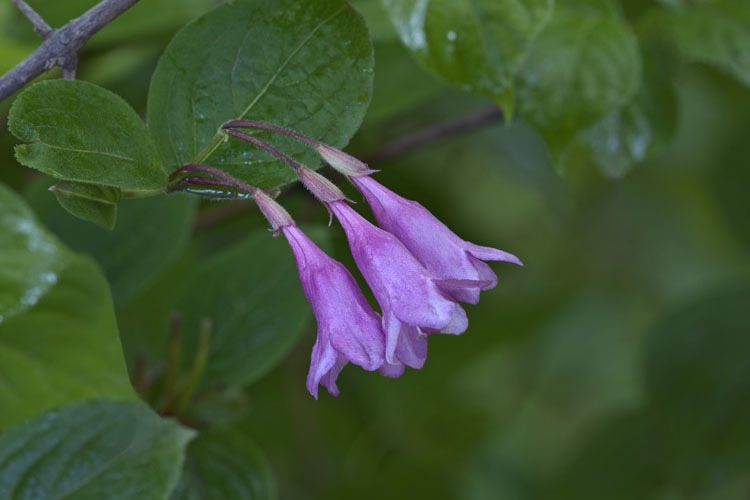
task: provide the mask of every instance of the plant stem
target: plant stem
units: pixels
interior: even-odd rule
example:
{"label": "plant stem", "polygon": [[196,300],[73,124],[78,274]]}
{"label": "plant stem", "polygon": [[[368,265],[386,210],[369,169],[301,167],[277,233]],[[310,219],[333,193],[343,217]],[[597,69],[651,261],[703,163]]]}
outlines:
{"label": "plant stem", "polygon": [[267,143],[251,135],[244,132],[232,129],[226,129],[228,134],[246,141],[267,152],[286,163],[288,165],[297,171],[303,166],[297,162]]}
{"label": "plant stem", "polygon": [[181,318],[179,314],[175,313],[172,317],[167,353],[167,357],[164,380],[164,398],[161,407],[160,414],[168,414],[172,408],[177,390],[177,383],[179,372],[181,348]]}
{"label": "plant stem", "polygon": [[201,323],[198,347],[189,373],[187,382],[183,391],[176,409],[176,414],[182,414],[187,408],[192,401],[200,381],[210,353],[211,338],[213,326],[213,321],[209,318],[204,318]]}
{"label": "plant stem", "polygon": [[145,198],[165,193],[163,189],[155,189],[153,190],[121,190],[122,199],[130,199]]}
{"label": "plant stem", "polygon": [[200,164],[206,161],[209,156],[225,141],[227,137],[226,133],[220,130],[212,139],[196,156],[191,163],[194,164]]}
{"label": "plant stem", "polygon": [[292,137],[311,146],[316,147],[321,144],[320,142],[280,126],[265,122],[253,120],[231,120],[221,127],[230,133],[231,129],[236,128],[247,128],[271,131]]}
{"label": "plant stem", "polygon": [[45,38],[53,31],[53,28],[31,7],[23,0],[12,0],[17,7],[29,20],[33,26],[35,31]]}
{"label": "plant stem", "polygon": [[[62,27],[48,32],[43,43],[27,57],[0,78],[0,102],[6,98],[30,81],[55,65],[61,65],[68,77],[73,76],[76,53],[93,35],[137,2],[139,0],[103,0],[77,18],[70,21]],[[16,3],[21,9],[21,2]],[[21,10],[28,16],[28,12]]]}

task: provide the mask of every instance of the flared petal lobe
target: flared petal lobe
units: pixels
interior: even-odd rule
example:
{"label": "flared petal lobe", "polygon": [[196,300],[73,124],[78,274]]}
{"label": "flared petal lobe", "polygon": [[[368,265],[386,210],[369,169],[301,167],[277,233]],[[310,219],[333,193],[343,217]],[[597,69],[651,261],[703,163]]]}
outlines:
{"label": "flared petal lobe", "polygon": [[410,331],[409,327],[418,328],[424,332],[462,333],[467,327],[468,321],[462,308],[439,288],[432,276],[395,236],[371,224],[343,202],[335,202],[328,205],[344,228],[356,263],[374,294],[383,312],[383,326],[386,333],[386,361],[393,364],[398,357],[396,353],[399,340],[403,332]]}
{"label": "flared petal lobe", "polygon": [[442,286],[443,290],[455,299],[474,304],[478,302],[480,290],[491,289],[497,282],[497,277],[482,260],[505,261],[523,265],[517,257],[509,253],[489,247],[483,247],[464,241],[420,204],[397,195],[367,175],[350,178],[366,199],[371,208],[380,227],[397,237],[426,269],[437,278],[447,280],[475,281],[474,286]]}
{"label": "flared petal lobe", "polygon": [[282,230],[291,246],[297,262],[302,287],[315,316],[318,328],[318,336],[313,351],[307,387],[316,399],[318,385],[323,383],[333,395],[339,394],[335,382],[337,376],[348,360],[370,371],[380,368],[384,361],[384,335],[379,317],[370,306],[353,277],[343,264],[329,257],[319,248],[296,226],[283,226]]}

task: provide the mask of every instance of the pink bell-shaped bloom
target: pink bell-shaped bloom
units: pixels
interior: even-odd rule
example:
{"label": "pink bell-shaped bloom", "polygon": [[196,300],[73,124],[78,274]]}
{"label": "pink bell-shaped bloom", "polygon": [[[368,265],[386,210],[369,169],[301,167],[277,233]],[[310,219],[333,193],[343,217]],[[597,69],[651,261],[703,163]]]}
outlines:
{"label": "pink bell-shaped bloom", "polygon": [[349,361],[370,371],[378,370],[386,376],[397,377],[403,373],[403,366],[389,366],[384,362],[385,338],[380,317],[370,306],[353,277],[343,264],[331,258],[311,241],[295,224],[290,215],[268,195],[259,189],[254,191],[254,199],[276,233],[283,232],[291,247],[295,257],[303,290],[312,308],[318,327],[317,338],[311,356],[311,363],[306,385],[310,393],[317,399],[319,384],[325,386],[332,395],[337,396],[339,391],[336,385],[337,376]]}
{"label": "pink bell-shaped bloom", "polygon": [[[385,357],[387,364],[401,363],[420,369],[426,356],[426,333],[440,333],[460,334],[467,329],[468,321],[463,309],[441,289],[439,280],[427,270],[394,235],[375,226],[363,218],[342,200],[327,204],[344,229],[357,265],[374,294],[383,312],[382,322],[386,337]],[[450,285],[457,288],[485,285],[472,282],[454,282]],[[381,373],[393,369],[388,366],[383,366]]]}
{"label": "pink bell-shaped bloom", "polygon": [[[403,244],[432,275],[441,280],[440,286],[444,291],[457,300],[473,304],[478,303],[480,291],[493,288],[497,283],[497,276],[483,260],[504,261],[524,265],[515,255],[494,248],[475,245],[463,240],[420,204],[397,195],[367,175],[350,177],[350,179],[366,198],[380,227],[397,237]],[[473,281],[475,286],[467,286]]]}
{"label": "pink bell-shaped bloom", "polygon": [[318,336],[312,351],[311,364],[306,386],[317,400],[319,383],[324,385],[332,395],[337,396],[339,391],[336,385],[336,378],[347,362],[352,362],[369,371],[378,370],[384,362],[384,336],[380,318],[372,309],[351,274],[344,265],[328,256],[319,248],[296,226],[289,225],[280,227],[291,247],[295,256],[303,289],[312,309],[318,325]]}

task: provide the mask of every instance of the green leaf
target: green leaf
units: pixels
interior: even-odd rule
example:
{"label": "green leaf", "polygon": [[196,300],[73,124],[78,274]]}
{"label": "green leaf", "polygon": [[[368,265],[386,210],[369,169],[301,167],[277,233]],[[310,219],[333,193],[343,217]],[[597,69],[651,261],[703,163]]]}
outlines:
{"label": "green leaf", "polygon": [[0,183],[0,326],[15,315],[19,314],[33,306],[54,286],[57,280],[57,273],[64,267],[69,255],[59,244],[39,223],[21,198],[8,188]]}
{"label": "green leaf", "polygon": [[554,0],[382,0],[404,43],[424,65],[448,81],[460,86],[463,90],[493,98],[512,116],[514,90],[513,79],[534,38],[550,19],[554,4]]}
{"label": "green leaf", "polygon": [[260,451],[243,433],[233,430],[212,430],[202,434],[189,445],[183,474],[179,483],[172,496],[172,500],[268,500],[276,498],[275,487],[269,466]]}
{"label": "green leaf", "polygon": [[[319,0],[311,3],[292,0],[239,0],[220,7],[187,26],[176,35],[160,60],[152,80],[148,102],[148,125],[157,140],[163,163],[173,169],[187,163],[210,163],[251,184],[272,187],[295,180],[296,173],[278,160],[238,139],[231,138],[225,144],[218,128],[226,121],[243,118],[267,121],[287,127],[337,147],[343,147],[360,124],[370,99],[373,73],[372,47],[362,18],[343,0]],[[321,162],[316,153],[286,137],[257,134],[300,162],[316,169]]]}
{"label": "green leaf", "polygon": [[142,121],[126,102],[114,94],[93,84],[77,80],[52,80],[37,83],[27,88],[14,102],[9,115],[9,130],[18,138],[30,144],[16,146],[16,157],[23,165],[40,170],[56,178],[135,190],[150,190],[164,188],[168,179],[160,163],[151,137]]}
{"label": "green leaf", "polygon": [[28,195],[30,202],[44,223],[55,230],[60,238],[74,250],[91,255],[101,264],[112,289],[112,294],[116,304],[124,303],[150,284],[159,274],[183,252],[190,238],[192,221],[197,207],[196,200],[186,195],[156,196],[142,199],[124,200],[118,204],[118,226],[110,232],[71,217],[57,205],[46,189],[47,182],[40,182],[30,189]]}
{"label": "green leaf", "polygon": [[678,107],[676,92],[672,84],[673,74],[666,69],[664,53],[644,53],[644,78],[639,90],[629,104],[614,111],[578,135],[577,142],[586,149],[593,160],[608,178],[622,178],[631,168],[667,142],[675,133],[677,123]]}
{"label": "green leaf", "polygon": [[640,84],[641,64],[636,37],[624,22],[600,9],[567,9],[558,8],[550,23],[537,38],[519,73],[518,82],[518,97],[521,116],[538,130],[547,142],[553,157],[557,161],[563,151],[577,133],[630,101]]}
{"label": "green leaf", "polygon": [[664,10],[655,16],[654,28],[670,37],[680,52],[690,60],[711,64],[735,77],[745,85],[750,86],[750,3],[745,0],[722,0],[713,2],[695,2],[676,9]]}
{"label": "green leaf", "polygon": [[121,198],[121,192],[118,188],[66,181],[61,181],[50,188],[58,202],[67,212],[81,219],[95,224],[111,231],[115,227],[117,212],[117,203]]}
{"label": "green leaf", "polygon": [[97,267],[90,259],[70,255],[65,267],[54,274],[54,286],[30,309],[0,323],[0,400],[4,409],[0,414],[0,428],[5,428],[33,415],[64,403],[100,397],[126,399],[135,398],[128,376],[120,343],[115,316],[106,281]]}
{"label": "green leaf", "polygon": [[[285,355],[310,322],[311,312],[300,286],[295,262],[286,242],[281,239],[272,239],[267,230],[256,230],[244,240],[203,263],[178,306],[183,316],[183,332],[188,352],[194,352],[197,346],[201,320],[205,317],[211,318],[214,324],[211,340],[211,350],[203,381],[205,385],[216,384],[248,384],[263,375]],[[314,238],[325,237],[325,231],[306,231]]]}
{"label": "green leaf", "polygon": [[375,49],[376,64],[378,69],[375,75],[375,82],[372,101],[367,114],[363,130],[368,130],[368,125],[394,118],[408,110],[413,109],[446,89],[445,85],[420,67],[416,65],[405,48],[399,41],[376,44]]}
{"label": "green leaf", "polygon": [[380,0],[349,0],[349,2],[364,18],[373,41],[378,42],[384,41],[389,42],[393,41],[398,43],[399,37],[393,26],[386,10]]}
{"label": "green leaf", "polygon": [[177,481],[180,468],[184,458],[184,448],[193,435],[192,431],[182,428],[173,421],[160,418],[142,402],[93,401],[69,406],[30,419],[0,436],[0,497],[10,500],[20,500],[33,498],[91,500],[159,500],[168,498]]}

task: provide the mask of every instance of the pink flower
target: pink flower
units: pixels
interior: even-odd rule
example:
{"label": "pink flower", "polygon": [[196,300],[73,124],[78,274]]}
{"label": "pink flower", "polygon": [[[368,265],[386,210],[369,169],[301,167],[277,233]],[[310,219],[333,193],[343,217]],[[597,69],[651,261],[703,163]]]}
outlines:
{"label": "pink flower", "polygon": [[319,384],[325,386],[332,395],[337,396],[339,392],[336,383],[337,376],[349,361],[369,371],[380,369],[383,374],[394,377],[403,373],[403,367],[384,366],[385,339],[380,317],[370,306],[353,277],[343,264],[329,257],[302,232],[284,209],[259,189],[253,194],[256,202],[275,230],[283,232],[291,247],[295,257],[303,290],[312,308],[318,326],[317,339],[312,351],[310,368],[306,385],[310,393],[317,399]]}
{"label": "pink flower", "polygon": [[[356,187],[360,190],[368,202],[380,227],[397,237],[403,244],[432,275],[442,280],[440,286],[444,291],[457,300],[473,304],[479,301],[480,290],[492,289],[497,283],[497,276],[483,260],[505,261],[523,265],[517,257],[509,253],[490,247],[479,246],[463,240],[452,231],[419,203],[401,197],[389,190],[369,176],[350,177]],[[475,286],[466,286],[472,281]]]}
{"label": "pink flower", "polygon": [[[385,357],[388,364],[402,363],[420,369],[426,356],[426,333],[444,333],[459,334],[466,330],[468,323],[465,311],[439,287],[441,281],[428,271],[423,266],[396,237],[365,220],[342,200],[327,204],[345,230],[354,259],[376,298],[383,312],[383,327],[386,336]],[[451,284],[457,288],[483,285],[475,282]]]}
{"label": "pink flower", "polygon": [[322,384],[336,397],[339,393],[335,379],[348,361],[370,371],[380,368],[384,360],[384,336],[380,318],[369,305],[353,277],[343,264],[329,257],[318,247],[296,226],[287,225],[281,228],[291,247],[295,256],[303,289],[312,309],[318,325],[318,336],[312,352],[310,369],[307,379],[307,388],[317,400],[318,385]]}

